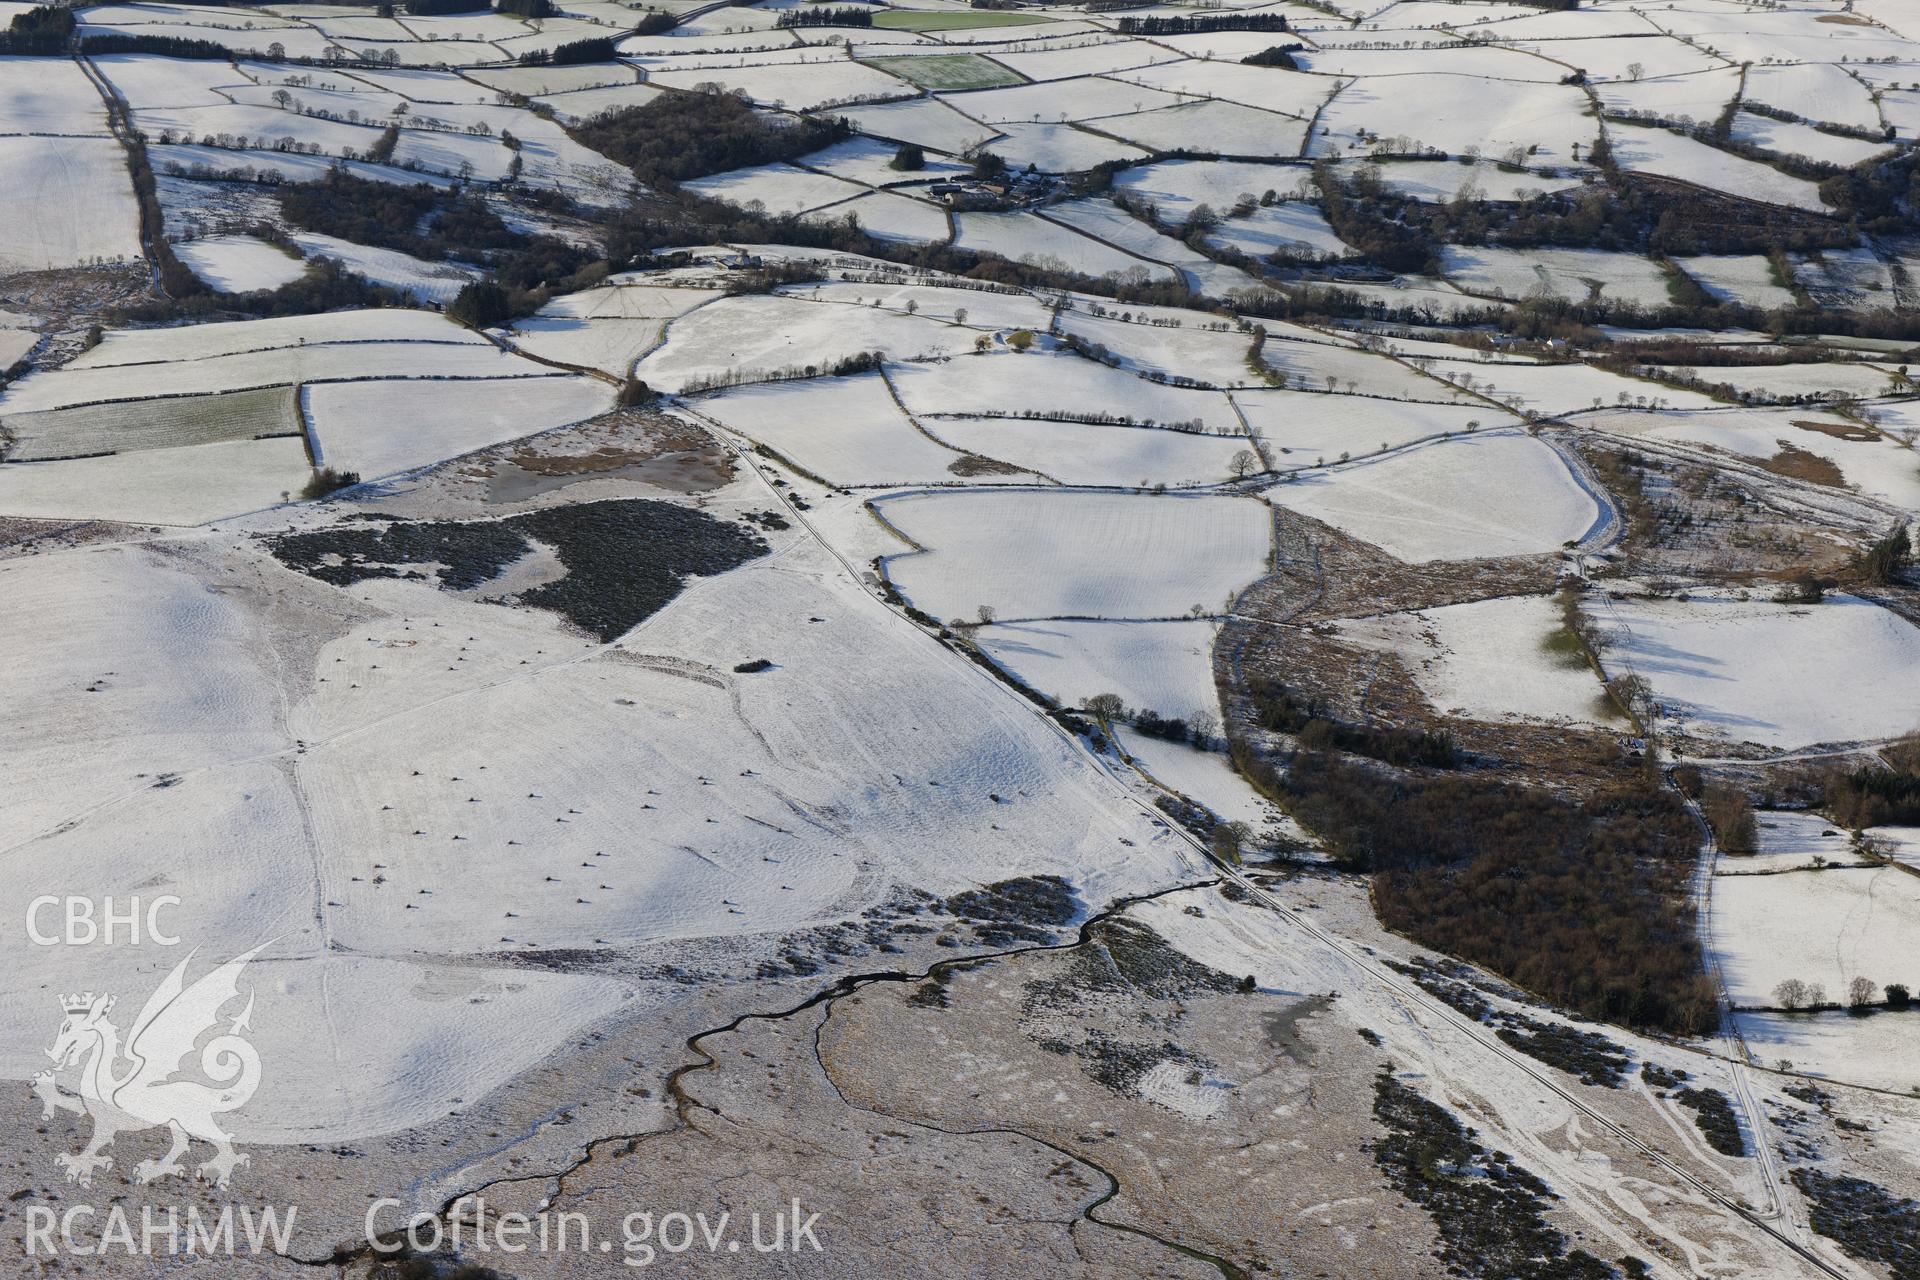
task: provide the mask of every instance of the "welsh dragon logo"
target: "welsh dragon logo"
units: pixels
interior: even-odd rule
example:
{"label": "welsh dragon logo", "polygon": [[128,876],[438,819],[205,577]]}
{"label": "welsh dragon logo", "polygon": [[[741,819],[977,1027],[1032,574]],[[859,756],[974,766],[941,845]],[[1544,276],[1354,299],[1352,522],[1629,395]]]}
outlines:
{"label": "welsh dragon logo", "polygon": [[[35,1076],[32,1083],[47,1119],[60,1110],[92,1117],[92,1137],[81,1152],[57,1156],[69,1181],[87,1187],[96,1171],[110,1168],[113,1160],[103,1152],[120,1133],[164,1126],[170,1130],[172,1146],[162,1158],[139,1161],[133,1172],[140,1184],[185,1171],[182,1161],[194,1139],[213,1145],[213,1157],[195,1167],[196,1176],[225,1189],[236,1166],[247,1163],[215,1118],[245,1106],[258,1087],[261,1071],[257,1050],[242,1035],[249,1028],[254,1002],[250,988],[245,1006],[222,1033],[208,1039],[198,1056],[200,1071],[210,1083],[179,1077],[204,1035],[218,1028],[222,1008],[239,996],[238,979],[245,966],[267,943],[224,963],[187,987],[185,976],[192,954],[175,966],[148,999],[122,1045],[119,1029],[109,1018],[115,998],[90,992],[61,997],[64,1020],[48,1054],[56,1066]],[[79,1093],[64,1092],[56,1082],[56,1073],[79,1064]]]}

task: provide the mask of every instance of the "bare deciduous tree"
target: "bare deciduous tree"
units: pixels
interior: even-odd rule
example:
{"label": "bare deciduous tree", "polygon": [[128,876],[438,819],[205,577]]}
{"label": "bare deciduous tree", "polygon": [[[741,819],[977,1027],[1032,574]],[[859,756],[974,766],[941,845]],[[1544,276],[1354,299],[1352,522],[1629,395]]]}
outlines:
{"label": "bare deciduous tree", "polygon": [[1213,853],[1222,860],[1238,866],[1241,862],[1243,849],[1251,831],[1246,823],[1239,821],[1229,821],[1217,824],[1212,832],[1211,845]]}
{"label": "bare deciduous tree", "polygon": [[1197,709],[1189,713],[1186,719],[1194,745],[1208,750],[1219,733],[1219,718],[1210,711]]}

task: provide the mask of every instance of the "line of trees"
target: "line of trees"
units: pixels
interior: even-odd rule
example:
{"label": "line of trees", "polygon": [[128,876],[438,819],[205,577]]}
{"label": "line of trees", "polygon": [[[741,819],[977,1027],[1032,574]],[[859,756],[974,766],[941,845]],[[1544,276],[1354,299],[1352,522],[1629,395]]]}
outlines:
{"label": "line of trees", "polygon": [[81,52],[88,55],[129,54],[147,54],[181,59],[225,61],[235,56],[228,47],[209,40],[181,37],[126,33],[110,33],[84,36],[79,45]]}
{"label": "line of trees", "polygon": [[873,10],[861,5],[788,9],[780,14],[776,25],[782,28],[818,27],[853,27],[868,28],[873,26]]}
{"label": "line of trees", "polygon": [[1120,34],[1147,36],[1167,36],[1231,31],[1284,32],[1290,29],[1286,18],[1283,14],[1255,13],[1226,13],[1186,16],[1163,16],[1121,17],[1116,24]]}
{"label": "line of trees", "polygon": [[[1901,983],[1888,983],[1883,990],[1870,977],[1856,976],[1849,981],[1844,1007],[1857,1016],[1869,1013],[1878,1005],[1894,1011],[1904,1011],[1913,1006],[1910,987]],[[1790,977],[1776,985],[1772,993],[1775,1008],[1791,1012],[1812,1012],[1839,1006],[1828,1001],[1824,984]]]}
{"label": "line of trees", "polygon": [[551,49],[537,49],[521,54],[518,59],[519,65],[576,65],[612,61],[617,55],[617,40],[610,37],[591,37],[562,44]]}

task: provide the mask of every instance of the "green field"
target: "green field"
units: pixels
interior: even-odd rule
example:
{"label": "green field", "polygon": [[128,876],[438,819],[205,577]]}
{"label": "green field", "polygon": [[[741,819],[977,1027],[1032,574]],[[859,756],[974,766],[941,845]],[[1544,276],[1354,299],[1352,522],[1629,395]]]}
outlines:
{"label": "green field", "polygon": [[1023,78],[1009,69],[976,54],[959,53],[953,54],[875,58],[866,60],[871,66],[897,76],[921,88],[939,91],[995,88],[1026,83]]}
{"label": "green field", "polygon": [[302,434],[302,423],[296,404],[298,388],[284,387],[128,401],[8,415],[0,425],[16,439],[7,453],[8,461],[32,461],[157,449]]}
{"label": "green field", "polygon": [[1019,12],[986,10],[954,11],[928,11],[893,10],[875,15],[872,26],[876,28],[922,32],[929,32],[1042,23],[1051,20],[1043,16]]}

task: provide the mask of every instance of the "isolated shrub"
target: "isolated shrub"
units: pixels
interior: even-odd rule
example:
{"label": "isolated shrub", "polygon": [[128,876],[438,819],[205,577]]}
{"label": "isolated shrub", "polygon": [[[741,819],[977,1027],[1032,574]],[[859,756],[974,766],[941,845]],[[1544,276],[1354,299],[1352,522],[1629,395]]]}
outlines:
{"label": "isolated shrub", "polygon": [[1778,602],[1793,604],[1817,604],[1823,602],[1828,584],[1809,570],[1801,570],[1792,575],[1776,595]]}
{"label": "isolated shrub", "polygon": [[315,468],[299,495],[304,500],[318,499],[344,488],[348,488],[361,483],[358,472],[327,467]]}
{"label": "isolated shrub", "polygon": [[1902,572],[1911,561],[1912,549],[1908,528],[1902,526],[1873,544],[1855,558],[1854,566],[1861,579],[1871,585],[1892,585],[1898,581]]}
{"label": "isolated shrub", "polygon": [[1216,823],[1211,835],[1210,844],[1214,856],[1231,865],[1239,865],[1249,833],[1246,823],[1235,821]]}
{"label": "isolated shrub", "polygon": [[923,148],[918,145],[909,143],[901,146],[896,152],[889,165],[892,169],[902,171],[918,171],[925,167],[925,154]]}

